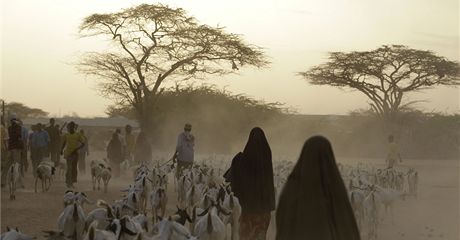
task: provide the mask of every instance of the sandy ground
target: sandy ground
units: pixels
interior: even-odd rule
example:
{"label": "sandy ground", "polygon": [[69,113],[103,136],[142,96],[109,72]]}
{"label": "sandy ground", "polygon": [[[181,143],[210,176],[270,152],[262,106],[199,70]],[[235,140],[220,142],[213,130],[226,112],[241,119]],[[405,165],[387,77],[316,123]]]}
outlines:
{"label": "sandy ground", "polygon": [[[458,161],[441,160],[437,161],[419,160],[405,160],[403,167],[411,166],[416,168],[420,173],[419,194],[417,199],[411,197],[397,203],[395,207],[395,219],[393,224],[390,217],[386,216],[379,228],[379,239],[388,240],[396,240],[400,239],[413,240],[436,239],[459,240],[459,217],[460,213],[459,206],[459,166]],[[15,201],[9,200],[8,191],[5,187],[1,192],[1,231],[5,232],[6,226],[17,227],[26,233],[42,239],[42,230],[55,230],[57,226],[57,219],[63,208],[62,197],[66,189],[62,175],[56,178],[49,192],[43,192],[34,193],[32,176],[30,170],[25,180],[25,189],[19,189]],[[91,200],[103,199],[110,202],[121,197],[122,193],[118,191],[132,183],[131,178],[127,176],[110,182],[108,194],[92,190],[89,175],[79,176],[79,181],[76,185],[78,191],[85,191]],[[167,215],[173,213],[176,203],[176,195],[173,191],[173,185],[170,181]],[[275,232],[273,220],[269,230],[269,239],[274,239]],[[85,206],[86,213],[96,206]],[[347,159],[341,160],[348,163]]]}

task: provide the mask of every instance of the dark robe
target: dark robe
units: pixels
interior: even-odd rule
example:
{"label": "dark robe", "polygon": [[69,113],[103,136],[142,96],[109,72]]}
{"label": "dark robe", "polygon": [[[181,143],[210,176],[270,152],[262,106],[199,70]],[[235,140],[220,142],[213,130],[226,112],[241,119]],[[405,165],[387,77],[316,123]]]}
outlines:
{"label": "dark robe", "polygon": [[314,136],[306,141],[299,159],[296,165],[290,175],[281,194],[276,215],[277,234],[276,239],[281,240],[319,239],[324,240],[360,240],[360,235],[348,197],[346,189],[336,164],[335,159],[330,142],[325,138],[321,136]]}
{"label": "dark robe", "polygon": [[233,191],[238,198],[241,205],[243,213],[264,213],[272,211],[275,209],[275,201],[273,173],[271,150],[264,133],[261,128],[254,128],[251,132],[247,143],[242,153],[237,154],[233,160],[229,174],[231,174],[228,179],[231,179],[231,186]]}
{"label": "dark robe", "polygon": [[111,161],[115,163],[121,163],[123,160],[123,154],[122,145],[118,137],[114,137],[116,138],[112,138],[107,147],[107,156],[110,160]]}

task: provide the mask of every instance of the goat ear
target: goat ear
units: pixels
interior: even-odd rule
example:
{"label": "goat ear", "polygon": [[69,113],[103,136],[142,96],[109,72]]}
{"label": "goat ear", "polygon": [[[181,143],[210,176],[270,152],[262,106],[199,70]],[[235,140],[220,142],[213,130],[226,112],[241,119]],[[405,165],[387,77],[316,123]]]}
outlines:
{"label": "goat ear", "polygon": [[157,219],[158,221],[162,221],[164,219],[162,217],[157,215]]}
{"label": "goat ear", "polygon": [[7,232],[11,230],[8,226],[6,228]]}
{"label": "goat ear", "polygon": [[19,231],[18,227],[17,226],[15,229],[18,233]]}

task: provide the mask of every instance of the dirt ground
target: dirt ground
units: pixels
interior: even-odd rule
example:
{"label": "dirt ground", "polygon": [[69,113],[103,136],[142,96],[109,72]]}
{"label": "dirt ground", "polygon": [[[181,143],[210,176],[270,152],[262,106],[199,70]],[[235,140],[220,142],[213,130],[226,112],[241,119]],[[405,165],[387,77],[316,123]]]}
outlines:
{"label": "dirt ground", "polygon": [[[460,211],[459,206],[459,165],[457,160],[405,160],[403,168],[408,166],[415,167],[419,172],[420,179],[419,186],[419,195],[417,199],[411,197],[397,203],[395,207],[395,219],[393,224],[387,215],[379,227],[379,239],[386,240],[397,240],[401,239],[410,240],[438,239],[453,240],[459,240]],[[63,208],[62,197],[66,190],[63,176],[58,176],[53,183],[49,192],[41,192],[35,193],[33,187],[33,180],[30,171],[25,180],[25,189],[18,189],[15,201],[9,200],[8,191],[5,187],[1,192],[1,231],[5,232],[6,226],[17,227],[24,232],[42,239],[42,230],[55,230],[57,226],[57,219]],[[108,194],[98,191],[93,192],[89,175],[79,176],[79,181],[76,185],[78,191],[84,191],[92,201],[103,199],[110,202],[121,197],[123,193],[119,191],[132,183],[132,178],[128,176],[111,181]],[[173,191],[173,185],[170,181],[167,215],[173,213],[176,203],[176,195]],[[272,221],[267,239],[274,239],[275,232],[274,225]],[[85,207],[87,213],[95,207],[90,205]],[[337,159],[343,162],[349,162],[349,159]]]}

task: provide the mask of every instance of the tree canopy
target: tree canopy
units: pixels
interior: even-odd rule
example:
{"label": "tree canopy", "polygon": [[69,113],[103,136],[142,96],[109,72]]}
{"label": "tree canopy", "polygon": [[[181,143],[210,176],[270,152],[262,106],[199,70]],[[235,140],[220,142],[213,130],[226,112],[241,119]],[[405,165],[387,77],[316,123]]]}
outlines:
{"label": "tree canopy", "polygon": [[15,102],[5,102],[5,112],[11,114],[15,114],[18,118],[22,119],[27,118],[36,118],[47,117],[49,113],[41,109],[37,108],[32,108],[25,105],[21,103]]}
{"label": "tree canopy", "polygon": [[327,85],[342,88],[349,88],[357,90],[366,95],[370,101],[371,108],[386,121],[392,121],[395,115],[410,102],[404,102],[404,97],[406,93],[430,88],[436,85],[459,85],[459,80],[460,68],[458,63],[437,55],[430,51],[413,49],[406,46],[398,45],[385,45],[372,51],[352,52],[347,53],[341,52],[331,52],[329,55],[329,61],[323,64],[313,67],[307,71],[299,73],[312,84],[317,85]]}
{"label": "tree canopy", "polygon": [[138,6],[107,14],[94,14],[86,17],[80,27],[80,32],[83,37],[98,36],[105,36],[116,46],[107,52],[89,52],[82,59],[78,66],[83,73],[95,76],[100,80],[100,90],[103,95],[115,99],[117,104],[124,105],[129,104],[135,109],[137,117],[142,127],[146,127],[151,123],[155,103],[162,90],[162,84],[167,80],[173,80],[202,79],[209,75],[222,75],[237,71],[240,67],[247,66],[263,67],[269,64],[261,48],[244,42],[241,36],[231,33],[227,33],[223,27],[212,27],[198,22],[195,18],[188,15],[184,9],[178,8],[173,8],[160,4],[143,4]]}

